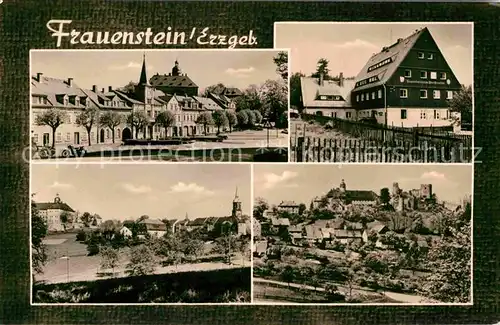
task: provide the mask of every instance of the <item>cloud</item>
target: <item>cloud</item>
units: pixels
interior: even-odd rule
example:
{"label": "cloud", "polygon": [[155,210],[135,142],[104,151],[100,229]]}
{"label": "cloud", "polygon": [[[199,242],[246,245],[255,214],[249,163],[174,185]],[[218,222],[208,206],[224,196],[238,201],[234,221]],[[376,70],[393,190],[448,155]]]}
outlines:
{"label": "cloud", "polygon": [[74,187],[72,184],[66,183],[60,183],[56,181],[51,185],[49,186],[50,188],[57,189],[70,189]]}
{"label": "cloud", "polygon": [[212,195],[215,194],[211,191],[202,186],[198,185],[195,183],[189,183],[189,184],[182,182],[178,182],[178,183],[170,187],[172,193],[187,193],[203,195]]}
{"label": "cloud", "polygon": [[357,39],[353,41],[348,41],[344,43],[334,45],[335,47],[343,49],[351,49],[355,48],[360,49],[358,48],[372,49],[376,49],[379,47],[378,46],[374,44],[364,40]]}
{"label": "cloud", "polygon": [[238,77],[249,77],[247,76],[255,71],[255,68],[250,66],[251,67],[234,69],[232,68],[227,68],[225,72],[230,75]]}
{"label": "cloud", "polygon": [[[130,61],[127,64],[110,66],[109,69],[112,70],[121,70],[132,69],[136,69],[141,68],[142,64],[142,63]],[[148,65],[148,70],[152,69],[153,67],[152,65]]]}
{"label": "cloud", "polygon": [[[263,187],[269,189],[277,186],[277,185],[285,183],[290,180],[296,177],[297,177],[298,173],[290,171],[282,171],[284,172],[280,174],[268,173],[264,175],[264,182]],[[293,184],[287,184],[289,186]],[[295,186],[290,186],[293,187]]]}
{"label": "cloud", "polygon": [[146,193],[151,192],[151,188],[149,186],[141,185],[137,186],[129,183],[124,183],[123,185],[122,183],[122,188],[126,191],[135,194],[142,194]]}
{"label": "cloud", "polygon": [[430,172],[426,172],[422,174],[420,178],[422,179],[431,180],[437,180],[444,181],[446,180],[446,176],[442,173],[436,172],[437,171],[432,171]]}

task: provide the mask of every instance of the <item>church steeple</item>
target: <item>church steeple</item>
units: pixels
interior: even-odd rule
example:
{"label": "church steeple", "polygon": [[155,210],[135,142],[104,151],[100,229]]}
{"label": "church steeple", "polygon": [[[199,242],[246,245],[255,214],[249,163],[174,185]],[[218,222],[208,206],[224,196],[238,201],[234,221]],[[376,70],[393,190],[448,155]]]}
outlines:
{"label": "church steeple", "polygon": [[148,81],[146,71],[145,52],[143,55],[143,62],[140,76],[139,85],[148,85]]}
{"label": "church steeple", "polygon": [[235,196],[233,200],[232,209],[232,217],[236,217],[238,218],[242,216],[242,213],[241,202],[238,196],[238,189],[236,186]]}

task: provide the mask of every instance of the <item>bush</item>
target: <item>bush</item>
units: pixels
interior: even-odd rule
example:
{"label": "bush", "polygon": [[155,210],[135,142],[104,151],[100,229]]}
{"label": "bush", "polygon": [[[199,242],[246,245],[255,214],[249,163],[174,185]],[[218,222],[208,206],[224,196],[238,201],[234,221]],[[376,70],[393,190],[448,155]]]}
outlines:
{"label": "bush", "polygon": [[86,234],[84,230],[80,230],[77,234],[76,236],[76,240],[82,242],[84,242],[86,239]]}

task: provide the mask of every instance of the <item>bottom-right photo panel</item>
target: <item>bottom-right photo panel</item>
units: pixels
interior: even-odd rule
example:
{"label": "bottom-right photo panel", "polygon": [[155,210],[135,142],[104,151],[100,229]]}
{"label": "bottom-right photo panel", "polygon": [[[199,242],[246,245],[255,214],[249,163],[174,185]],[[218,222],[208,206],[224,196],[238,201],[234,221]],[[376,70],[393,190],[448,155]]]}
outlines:
{"label": "bottom-right photo panel", "polygon": [[276,304],[323,304],[472,304],[472,231],[473,165],[395,165],[255,164],[253,168],[253,302]]}

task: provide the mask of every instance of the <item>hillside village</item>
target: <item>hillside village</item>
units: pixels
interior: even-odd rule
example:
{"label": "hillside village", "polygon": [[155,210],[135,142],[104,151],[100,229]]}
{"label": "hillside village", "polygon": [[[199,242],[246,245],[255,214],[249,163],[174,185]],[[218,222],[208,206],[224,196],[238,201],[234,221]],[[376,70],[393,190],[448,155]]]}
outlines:
{"label": "hillside village", "polygon": [[[464,197],[460,204],[439,201],[430,184],[422,184],[418,189],[401,189],[398,183],[393,183],[392,189],[382,188],[379,193],[369,190],[349,190],[343,179],[341,184],[323,195],[315,197],[309,204],[287,201],[271,206],[263,199],[257,199],[254,208],[254,276],[264,279],[298,284],[315,288],[304,301],[329,302],[349,301],[354,302],[381,301],[380,289],[413,295],[419,294],[419,301],[467,301],[469,293],[467,285],[463,296],[457,297],[458,293],[446,293],[441,287],[449,275],[443,274],[438,284],[432,282],[440,265],[446,265],[446,257],[438,255],[440,250],[456,247],[456,240],[464,240],[463,236],[469,239],[459,249],[466,255],[460,255],[459,265],[470,266],[470,229],[471,197]],[[450,270],[450,272],[461,272],[465,282],[469,282],[470,269]]]}

